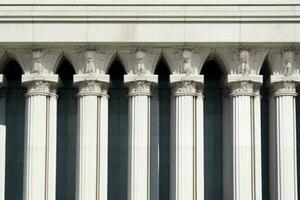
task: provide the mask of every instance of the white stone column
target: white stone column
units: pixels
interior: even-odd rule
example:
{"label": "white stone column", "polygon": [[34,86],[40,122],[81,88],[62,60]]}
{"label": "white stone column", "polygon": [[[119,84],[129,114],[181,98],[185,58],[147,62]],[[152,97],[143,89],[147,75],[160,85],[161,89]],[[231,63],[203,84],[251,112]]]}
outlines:
{"label": "white stone column", "polygon": [[258,87],[262,82],[262,76],[258,75],[228,75],[227,79],[227,83],[230,89],[230,98],[224,101],[225,110],[232,113],[230,114],[225,113],[225,117],[229,117],[232,119],[226,119],[223,121],[230,124],[225,126],[224,133],[224,196],[225,200],[257,200],[262,198],[261,189],[261,164],[260,155],[261,151],[260,132],[260,117],[256,119],[260,113],[260,100],[258,96]]}
{"label": "white stone column", "polygon": [[203,99],[202,95],[203,75],[191,75],[179,74],[177,75],[171,75],[170,80],[172,87],[173,95],[171,105],[171,161],[170,187],[171,193],[170,200],[204,200],[204,156],[203,123]]}
{"label": "white stone column", "polygon": [[271,75],[271,82],[273,94],[270,98],[270,133],[269,137],[270,147],[270,194],[271,200],[298,200],[297,189],[297,159],[296,136],[296,117],[295,98],[297,94],[296,91],[296,83],[300,82],[300,76],[289,76]]}
{"label": "white stone column", "polygon": [[79,88],[78,99],[79,97],[78,110],[78,124],[77,147],[77,169],[76,200],[107,200],[107,193],[108,153],[108,100],[107,91],[109,80],[109,75],[83,74],[79,75],[74,75],[74,82]]}
{"label": "white stone column", "polygon": [[55,200],[56,198],[55,194],[56,184],[56,139],[57,135],[56,131],[57,97],[55,93],[55,88],[58,81],[58,75],[48,74],[40,74],[36,73],[34,74],[26,74],[22,76],[22,82],[28,89],[26,96],[26,110],[25,129],[25,133],[24,180],[23,200]]}
{"label": "white stone column", "polygon": [[129,154],[128,161],[128,200],[150,200],[151,196],[150,189],[150,176],[151,178],[150,168],[151,150],[150,152],[151,132],[151,124],[150,120],[151,110],[150,105],[151,86],[158,82],[158,75],[136,75],[130,74],[124,76],[124,80],[125,84],[129,87],[129,133],[128,150]]}
{"label": "white stone column", "polygon": [[[6,147],[6,95],[5,91],[1,91],[0,94],[0,200],[4,200],[5,198],[5,175]],[[5,83],[5,79],[3,75],[1,73],[0,78],[0,85],[1,89],[3,87]]]}

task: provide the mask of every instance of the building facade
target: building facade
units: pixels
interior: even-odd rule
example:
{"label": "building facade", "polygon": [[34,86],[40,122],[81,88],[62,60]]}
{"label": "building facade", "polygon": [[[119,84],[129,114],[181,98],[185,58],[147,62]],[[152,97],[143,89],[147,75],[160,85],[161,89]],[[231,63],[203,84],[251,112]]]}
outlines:
{"label": "building facade", "polygon": [[300,102],[297,85],[300,81],[300,6],[296,0],[258,1],[227,0],[223,1],[165,0],[140,1],[132,0],[99,2],[95,0],[78,1],[16,0],[1,0],[0,8],[0,200],[195,200],[298,200],[298,172],[300,165],[299,149],[300,136]]}

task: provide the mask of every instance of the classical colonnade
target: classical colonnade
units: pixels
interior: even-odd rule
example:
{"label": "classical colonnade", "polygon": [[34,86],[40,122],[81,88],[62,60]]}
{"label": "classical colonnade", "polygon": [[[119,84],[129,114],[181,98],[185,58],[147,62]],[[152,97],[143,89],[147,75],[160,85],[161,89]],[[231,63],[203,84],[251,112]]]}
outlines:
{"label": "classical colonnade", "polygon": [[[3,48],[0,52],[2,62],[12,57],[18,62],[23,70],[22,83],[28,90],[26,97],[25,142],[24,186],[23,200],[55,200],[56,179],[57,101],[56,90],[59,86],[59,78],[55,71],[62,57],[66,57],[74,67],[76,72],[73,78],[74,85],[78,87],[78,122],[76,174],[76,200],[107,200],[108,140],[108,93],[110,78],[107,72],[111,62],[117,54],[128,73],[124,77],[124,83],[128,88],[129,108],[128,185],[128,200],[158,200],[158,168],[152,165],[158,162],[157,138],[159,131],[155,124],[155,116],[158,103],[153,97],[153,90],[158,82],[158,76],[153,73],[160,56],[164,57],[168,64],[171,72],[170,83],[172,89],[171,104],[171,120],[170,199],[175,200],[204,200],[204,149],[203,98],[204,76],[199,74],[203,65],[209,57],[213,57],[224,69],[226,76],[225,84],[228,89],[224,92],[223,141],[224,194],[224,200],[258,200],[262,199],[260,91],[264,79],[258,72],[266,59],[273,71],[269,81],[270,93],[270,188],[271,200],[297,200],[296,116],[295,104],[296,86],[299,81],[300,51],[294,47],[221,47],[217,48],[201,47],[119,47],[93,46],[95,47],[37,48]],[[5,96],[0,97],[0,199],[4,200],[5,182]],[[1,86],[5,88],[5,77],[0,75]]]}

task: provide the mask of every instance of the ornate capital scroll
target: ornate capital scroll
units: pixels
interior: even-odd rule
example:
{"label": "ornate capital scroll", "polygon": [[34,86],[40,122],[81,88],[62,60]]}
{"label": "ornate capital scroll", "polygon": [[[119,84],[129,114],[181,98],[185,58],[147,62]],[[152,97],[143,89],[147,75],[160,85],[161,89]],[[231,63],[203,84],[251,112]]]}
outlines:
{"label": "ornate capital scroll", "polygon": [[284,82],[279,82],[272,84],[272,88],[273,96],[295,96],[297,95],[296,88],[296,83],[294,82],[288,82],[282,81]]}
{"label": "ornate capital scroll", "polygon": [[40,74],[37,73],[33,74],[28,74],[22,75],[22,82],[28,89],[27,96],[38,95],[42,95],[51,96],[55,95],[56,97],[56,88],[59,81],[58,75],[48,74]]}
{"label": "ornate capital scroll", "polygon": [[262,76],[258,75],[245,75],[237,74],[235,75],[228,75],[226,84],[228,85],[230,91],[229,95],[232,96],[254,96],[259,94],[259,88],[262,83],[263,79]]}
{"label": "ornate capital scroll", "polygon": [[105,75],[87,74],[77,74],[79,75],[74,75],[74,84],[78,86],[79,90],[78,96],[88,96],[86,95],[93,96],[107,96],[107,92],[109,83],[109,75]]}
{"label": "ornate capital scroll", "polygon": [[129,74],[124,76],[124,82],[127,86],[129,89],[129,96],[141,95],[142,96],[150,96],[152,91],[151,90],[153,85],[157,83],[158,81],[158,76],[156,75],[135,75]]}
{"label": "ornate capital scroll", "polygon": [[300,76],[298,75],[293,75],[289,76],[283,75],[272,75],[271,78],[271,89],[274,97],[275,96],[295,96],[297,95],[296,88],[297,85],[300,81]]}
{"label": "ornate capital scroll", "polygon": [[203,76],[201,75],[192,75],[178,74],[176,75],[172,75],[170,76],[170,80],[172,87],[172,91],[174,96],[197,96],[202,95],[203,89]]}

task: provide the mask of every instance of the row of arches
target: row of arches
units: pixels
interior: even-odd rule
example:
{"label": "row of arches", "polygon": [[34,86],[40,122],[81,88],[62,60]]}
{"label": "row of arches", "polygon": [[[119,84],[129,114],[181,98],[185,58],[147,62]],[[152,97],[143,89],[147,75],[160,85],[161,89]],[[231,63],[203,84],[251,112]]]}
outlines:
{"label": "row of arches", "polygon": [[[203,64],[208,61],[213,59],[216,64],[217,64],[224,74],[229,74],[240,64],[241,60],[240,53],[245,50],[248,56],[247,59],[248,64],[255,68],[252,72],[258,75],[262,67],[262,63],[268,63],[269,70],[272,72],[281,72],[278,66],[282,64],[280,59],[289,61],[290,57],[286,57],[291,54],[293,59],[291,62],[298,62],[298,57],[294,58],[294,54],[290,48],[259,48],[223,47],[225,48],[195,48],[195,51],[191,49],[192,54],[196,54],[189,59],[197,61],[193,65],[199,73],[203,70]],[[66,61],[72,64],[73,68],[76,73],[83,73],[84,63],[87,58],[84,53],[93,52],[97,54],[97,50],[92,50],[76,48],[70,48],[38,50],[38,49],[32,51],[20,48],[21,49],[0,49],[0,71],[3,71],[3,67],[13,59],[17,62],[24,73],[29,73],[33,70],[31,70],[34,52],[40,52],[42,63],[48,73],[57,73],[62,63]],[[132,70],[130,65],[126,61],[126,57],[133,55],[127,53],[133,51],[131,48],[126,49],[104,49],[100,53],[106,56],[99,58],[95,58],[95,60],[102,59],[101,66],[99,66],[104,68],[99,70],[108,75],[112,64],[116,60],[121,63],[126,73],[128,73]],[[157,54],[153,58],[154,63],[151,63],[150,69],[150,73],[154,73],[160,60],[165,60],[171,72],[173,73],[177,70],[173,63],[174,60],[180,60],[183,49],[179,48],[153,49],[149,49],[150,54]]]}
{"label": "row of arches", "polygon": [[[226,74],[220,65],[213,60],[209,60],[204,65],[201,72],[205,76],[204,93],[204,104],[205,178],[205,199],[218,200],[223,199],[223,136],[222,131],[223,105],[222,101],[224,85],[223,81]],[[111,79],[109,94],[109,128],[108,183],[108,200],[127,200],[128,146],[128,109],[127,90],[123,84],[123,75],[127,73],[119,59],[115,59],[111,64],[108,73]],[[76,96],[77,90],[73,85],[74,69],[67,59],[62,59],[56,72],[59,76],[62,83],[57,91],[58,95],[57,146],[57,200],[75,200],[76,164],[76,153],[77,101]],[[21,84],[22,69],[15,60],[8,61],[2,71],[7,80],[7,87],[1,90],[6,93],[7,101],[6,111],[7,127],[6,154],[6,183],[5,195],[7,200],[21,200],[23,188],[24,142],[25,90]],[[169,199],[170,171],[170,92],[169,80],[170,70],[166,62],[163,58],[158,62],[155,72],[159,77],[158,91],[160,106],[159,116],[160,122],[160,154],[160,175],[159,179],[160,187],[160,199]],[[263,199],[269,199],[269,192],[268,131],[268,89],[267,82],[271,72],[269,65],[266,61],[259,72],[264,78],[264,83],[261,89],[262,101],[262,149]],[[297,113],[300,113],[300,104],[298,99],[297,104]],[[297,161],[300,162],[300,156]]]}

